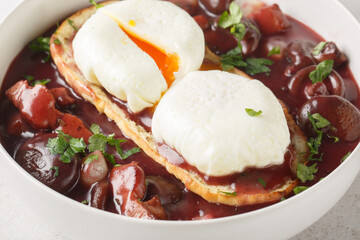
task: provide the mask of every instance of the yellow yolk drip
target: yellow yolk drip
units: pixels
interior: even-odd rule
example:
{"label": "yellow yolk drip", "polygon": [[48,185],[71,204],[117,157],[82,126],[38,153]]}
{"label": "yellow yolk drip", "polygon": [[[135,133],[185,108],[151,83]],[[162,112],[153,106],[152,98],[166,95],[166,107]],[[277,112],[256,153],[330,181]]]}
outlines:
{"label": "yellow yolk drip", "polygon": [[154,46],[147,42],[130,33],[120,26],[121,28],[136,45],[150,56],[156,63],[167,83],[167,84],[169,88],[175,79],[174,75],[175,74],[173,73],[178,71],[179,67],[178,61],[178,57],[175,55],[167,54],[163,52]]}

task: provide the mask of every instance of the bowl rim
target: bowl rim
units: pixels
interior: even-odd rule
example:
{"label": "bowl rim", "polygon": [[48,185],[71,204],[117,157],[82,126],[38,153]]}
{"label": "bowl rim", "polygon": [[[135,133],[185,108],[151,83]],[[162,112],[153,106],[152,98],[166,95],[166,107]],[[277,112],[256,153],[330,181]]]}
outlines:
{"label": "bowl rim", "polygon": [[[305,191],[302,192],[290,198],[280,202],[248,212],[230,216],[212,219],[200,220],[183,220],[179,221],[169,220],[156,220],[140,219],[126,216],[102,210],[85,205],[62,194],[57,192],[39,181],[33,177],[27,172],[10,156],[1,143],[0,144],[0,155],[5,156],[6,160],[17,171],[25,177],[41,190],[56,197],[60,200],[86,211],[89,211],[93,213],[111,219],[128,221],[133,223],[153,226],[191,226],[195,227],[201,225],[209,225],[228,222],[236,220],[240,220],[265,214],[268,212],[273,211],[291,203],[299,201],[309,195],[311,195],[324,185],[333,179],[345,169],[347,165],[351,165],[351,162],[356,161],[356,154],[360,159],[360,140],[355,148],[343,163],[342,163],[333,171],[322,180],[318,182]],[[351,20],[356,27],[360,32],[360,23],[350,11],[338,0],[332,0]],[[5,18],[0,23],[0,33],[3,26],[19,8],[23,8],[27,1],[21,0]],[[356,81],[359,88],[360,83],[360,79]],[[5,76],[5,75],[0,81],[1,86]]]}

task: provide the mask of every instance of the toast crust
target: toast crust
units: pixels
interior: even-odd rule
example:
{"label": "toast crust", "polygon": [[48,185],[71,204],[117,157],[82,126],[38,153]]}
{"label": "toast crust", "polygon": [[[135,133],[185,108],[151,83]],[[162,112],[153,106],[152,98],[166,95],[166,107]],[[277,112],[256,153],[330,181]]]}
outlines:
{"label": "toast crust", "polygon": [[[197,173],[191,172],[178,166],[173,164],[160,154],[158,150],[158,145],[151,133],[146,131],[142,126],[138,125],[128,117],[128,113],[113,103],[106,93],[104,89],[87,81],[76,65],[73,55],[72,40],[76,32],[89,17],[96,12],[96,8],[92,6],[81,10],[68,18],[73,22],[71,26],[68,21],[64,21],[51,38],[50,43],[50,47],[51,55],[59,71],[64,77],[68,84],[73,88],[75,92],[94,105],[100,113],[104,113],[117,124],[124,134],[132,140],[148,155],[155,161],[167,169],[167,171],[172,174],[184,183],[187,189],[199,195],[210,202],[224,204],[233,206],[250,205],[278,201],[283,197],[289,194],[298,183],[298,179],[291,179],[283,183],[284,184],[271,192],[254,194],[238,194],[234,196],[225,193],[234,191],[229,185],[208,185]],[[291,135],[291,144],[297,153],[304,153],[308,152],[305,136],[289,114],[286,107],[282,104]],[[216,64],[217,56],[212,53],[207,48],[205,57]],[[298,161],[304,162],[306,158],[306,154],[297,154],[295,165]],[[244,73],[235,69],[234,73],[249,77]],[[109,1],[101,4],[108,5],[117,1]],[[58,39],[62,44],[56,44]]]}

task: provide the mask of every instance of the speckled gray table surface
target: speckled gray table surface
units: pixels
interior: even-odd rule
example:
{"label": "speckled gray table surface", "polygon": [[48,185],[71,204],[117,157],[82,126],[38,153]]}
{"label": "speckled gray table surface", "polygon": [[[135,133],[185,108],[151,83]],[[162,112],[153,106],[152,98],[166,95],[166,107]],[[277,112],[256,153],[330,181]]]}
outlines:
{"label": "speckled gray table surface", "polygon": [[[0,178],[0,240],[20,240],[24,239],[31,240],[67,240],[63,236],[41,219],[38,218],[31,210],[27,208],[8,185],[5,179]],[[342,199],[323,217],[310,227],[290,240],[305,240],[309,239],[314,240],[319,239],[360,239],[360,174]],[[22,0],[0,0],[0,23],[4,17]],[[351,11],[356,18],[360,21],[360,0],[339,0]]]}

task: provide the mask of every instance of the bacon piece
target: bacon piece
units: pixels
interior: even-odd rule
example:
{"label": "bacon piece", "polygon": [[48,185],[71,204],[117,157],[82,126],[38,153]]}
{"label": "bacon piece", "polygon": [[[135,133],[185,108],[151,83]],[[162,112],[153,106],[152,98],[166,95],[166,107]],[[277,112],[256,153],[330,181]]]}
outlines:
{"label": "bacon piece", "polygon": [[284,31],[291,26],[285,15],[283,13],[277,4],[273,4],[273,5],[262,8],[255,13],[254,16],[255,21],[259,24],[260,32],[264,35],[269,35]]}
{"label": "bacon piece", "polygon": [[55,99],[57,104],[60,106],[65,107],[67,106],[75,103],[75,99],[71,97],[66,89],[67,88],[61,87],[57,88],[54,88],[50,90],[51,94],[53,95]]}
{"label": "bacon piece", "polygon": [[120,166],[114,167],[110,173],[110,177],[109,177],[111,185],[112,185],[114,198],[119,205],[120,209],[118,209],[119,213],[127,216],[146,219],[166,219],[167,217],[158,197],[156,196],[149,200],[150,201],[142,202],[141,201],[144,197],[146,189],[145,180],[145,176],[144,171],[140,168],[136,162],[132,162],[132,163]]}
{"label": "bacon piece", "polygon": [[55,109],[55,101],[54,97],[46,87],[39,84],[33,87],[29,86],[27,81],[19,81],[14,85],[6,91],[6,95],[11,102],[20,110],[21,115],[26,121],[30,125],[34,128],[38,130],[43,129],[52,129],[56,128],[58,118],[63,114]]}
{"label": "bacon piece", "polygon": [[12,135],[20,135],[25,132],[29,131],[30,133],[32,130],[32,129],[21,116],[20,113],[16,112],[9,117],[7,126],[6,127],[7,134],[8,133]]}
{"label": "bacon piece", "polygon": [[88,143],[88,140],[91,135],[93,135],[91,131],[86,128],[82,121],[82,120],[75,116],[74,115],[65,113],[59,119],[59,126],[55,129],[57,130],[61,130],[65,133],[75,138],[83,138],[86,143]]}

